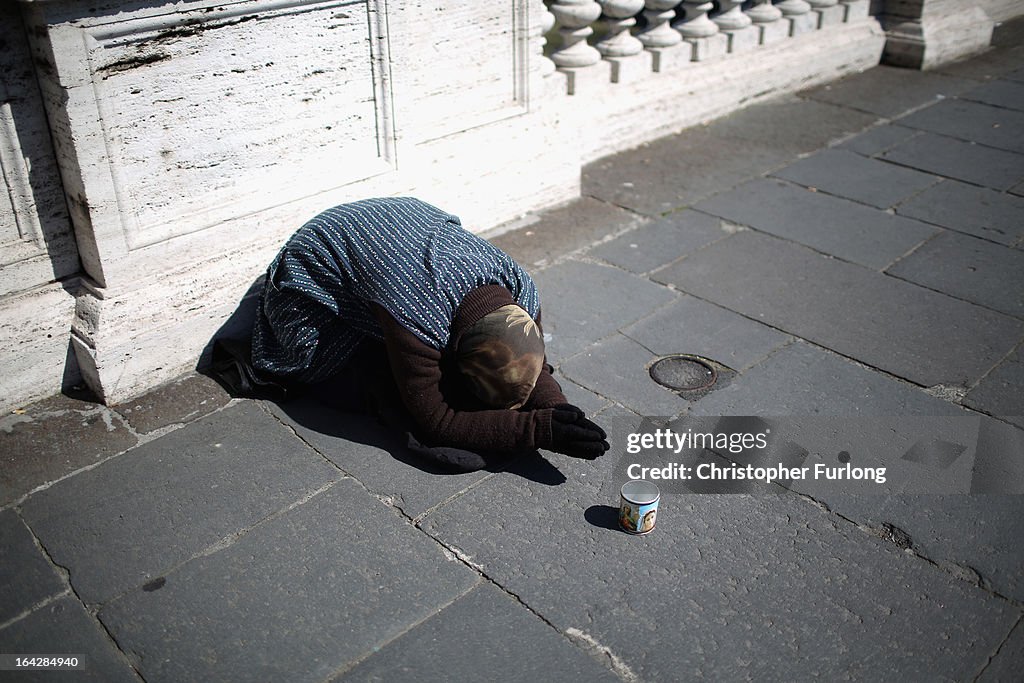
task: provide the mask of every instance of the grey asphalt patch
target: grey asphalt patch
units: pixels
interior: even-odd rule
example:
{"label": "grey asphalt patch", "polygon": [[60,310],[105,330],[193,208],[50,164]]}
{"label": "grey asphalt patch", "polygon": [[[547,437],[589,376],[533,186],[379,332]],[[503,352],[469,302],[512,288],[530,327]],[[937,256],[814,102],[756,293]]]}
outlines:
{"label": "grey asphalt patch", "polygon": [[[12,502],[38,487],[67,475],[76,470],[93,464],[134,446],[139,439],[106,407],[64,396],[57,396],[29,406],[21,413],[14,413],[0,417],[0,506]],[[74,434],[74,439],[67,438],[69,434]]]}
{"label": "grey asphalt patch", "polygon": [[682,210],[667,217],[642,226],[611,241],[599,245],[589,251],[589,256],[598,258],[634,273],[641,274],[667,264],[710,243],[727,235],[723,230],[718,219],[690,210]]}
{"label": "grey asphalt patch", "polygon": [[698,355],[721,363],[736,370],[743,370],[759,361],[790,339],[787,335],[723,308],[684,294],[678,300],[647,317],[623,329],[623,333],[659,355],[682,353]]}
{"label": "grey asphalt patch", "polygon": [[139,678],[99,625],[73,597],[62,597],[37,610],[0,631],[0,652],[15,654],[79,655],[85,669],[62,673],[50,671],[40,672],[36,675],[26,672],[18,673],[4,672],[4,680],[19,681],[33,680],[38,681],[70,680],[91,683],[138,683]]}
{"label": "grey asphalt patch", "polygon": [[886,271],[890,274],[1019,318],[1024,317],[1024,252],[956,232],[943,232]]}
{"label": "grey asphalt patch", "polygon": [[438,614],[374,653],[371,657],[333,681],[378,681],[418,683],[422,681],[519,681],[526,682],[548,680],[616,682],[620,680],[610,669],[563,637],[517,602],[490,584],[483,584],[444,609]]}
{"label": "grey asphalt patch", "polygon": [[600,339],[643,317],[653,310],[673,300],[676,295],[667,289],[613,267],[571,261],[567,261],[539,273],[535,279],[543,301],[544,332],[552,336],[547,345],[548,355],[555,363],[578,352],[595,340]]}
{"label": "grey asphalt patch", "polygon": [[456,474],[443,471],[408,449],[407,435],[385,427],[372,416],[344,413],[311,399],[302,399],[278,406],[271,406],[271,410],[295,430],[299,436],[337,466],[360,481],[369,491],[387,500],[411,517],[416,517],[485,476],[487,472]]}
{"label": "grey asphalt patch", "polygon": [[[566,462],[568,481],[563,487],[543,489],[514,478],[491,480],[426,522],[426,529],[485,565],[489,574],[563,631],[574,628],[604,647],[641,680],[675,680],[681,671],[719,680],[839,678],[853,671],[865,679],[911,676],[968,678],[976,673],[1019,616],[1019,609],[792,496],[663,495],[655,530],[645,537],[630,536],[616,529],[616,500],[601,495],[600,472],[615,463],[606,458],[590,463]],[[496,538],[489,530],[514,523],[517,533]],[[551,511],[557,510],[559,534],[551,534]],[[878,637],[848,638],[851,627]],[[822,657],[822,642],[841,644]]]}
{"label": "grey asphalt patch", "polygon": [[1000,363],[975,387],[965,397],[964,404],[976,409],[1005,419],[1024,428],[1024,392],[1020,391],[1024,384],[1024,361],[1019,347],[1016,352]]}
{"label": "grey asphalt patch", "polygon": [[872,156],[888,150],[895,145],[921,133],[913,129],[900,127],[896,125],[887,124],[871,128],[864,132],[854,136],[836,146],[836,149],[846,149],[865,156]]}
{"label": "grey asphalt patch", "polygon": [[892,118],[912,109],[952,96],[976,86],[976,82],[967,79],[882,65],[877,67],[801,93],[804,97],[870,112],[883,117]]}
{"label": "grey asphalt patch", "polygon": [[741,232],[706,248],[655,274],[656,278],[695,295],[924,386],[945,385],[968,386],[982,376],[1015,346],[1024,333],[1024,322],[845,262],[816,254],[804,248],[753,232]]}
{"label": "grey asphalt patch", "polygon": [[1024,199],[977,186],[946,179],[900,205],[896,210],[900,214],[1012,247],[1024,238]]}
{"label": "grey asphalt patch", "polygon": [[72,586],[86,603],[101,603],[122,591],[152,579],[227,536],[253,524],[342,476],[254,403],[243,403],[198,421],[31,496],[23,505],[23,516],[57,564],[69,569]]}
{"label": "grey asphalt patch", "polygon": [[217,680],[322,681],[349,662],[368,654],[470,589],[479,577],[459,561],[445,556],[440,547],[366,492],[352,479],[343,479],[329,489],[250,532],[226,549],[198,558],[169,573],[160,589],[135,591],[103,608],[98,615],[148,681]]}
{"label": "grey asphalt patch", "polygon": [[963,415],[964,411],[955,405],[929,395],[920,389],[898,381],[828,352],[797,342],[777,351],[768,358],[744,373],[729,386],[699,401],[689,412],[693,415],[761,415],[766,416],[819,415],[883,416],[892,415]]}
{"label": "grey asphalt patch", "polygon": [[939,181],[937,177],[910,169],[867,158],[853,152],[839,149],[830,149],[819,152],[771,174],[807,187],[812,187],[830,194],[868,204],[883,209],[888,208],[918,193]]}
{"label": "grey asphalt patch", "polygon": [[645,415],[675,415],[686,408],[687,402],[673,392],[658,385],[649,376],[647,367],[656,356],[631,339],[618,335],[610,339],[590,345],[586,350],[564,362],[559,370],[578,383],[604,396],[612,396],[619,403],[633,411]]}
{"label": "grey asphalt patch", "polygon": [[925,133],[899,144],[882,154],[880,158],[932,173],[1000,190],[1004,190],[1017,184],[1024,176],[1024,155],[962,141],[951,137],[930,133]]}
{"label": "grey asphalt patch", "polygon": [[147,434],[172,424],[186,423],[220,408],[227,404],[231,398],[215,380],[200,374],[191,374],[128,402],[114,406],[113,409],[124,416],[135,431],[141,434]]}
{"label": "grey asphalt patch", "polygon": [[960,98],[991,105],[1024,111],[1024,83],[1008,80],[995,80],[960,94]]}
{"label": "grey asphalt patch", "polygon": [[974,583],[982,582],[987,588],[1016,601],[1024,600],[1024,576],[1020,571],[1024,558],[1024,547],[1006,540],[1024,536],[1024,495],[926,495],[860,496],[847,494],[831,496],[824,500],[832,510],[864,526],[879,527],[884,524],[894,525],[908,535],[914,551],[935,562],[963,580]]}
{"label": "grey asphalt patch", "polygon": [[900,125],[915,128],[1017,153],[1024,153],[1024,112],[963,100],[947,100],[905,116],[899,120]]}
{"label": "grey asphalt patch", "polygon": [[993,683],[1001,681],[1011,681],[1019,677],[1020,664],[1024,659],[1024,618],[1022,618],[999,649],[992,660],[977,680],[981,683]]}
{"label": "grey asphalt patch", "polygon": [[28,610],[35,605],[66,590],[64,583],[53,566],[36,545],[30,532],[13,510],[0,511],[0,557],[4,558],[0,566],[0,624],[5,622]]}
{"label": "grey asphalt patch", "polygon": [[[876,269],[881,269],[937,232],[934,227],[876,210],[866,206],[773,179],[759,179],[743,185],[698,204],[697,208],[708,213],[810,246],[817,250]],[[660,274],[655,273],[654,278],[660,280]]]}

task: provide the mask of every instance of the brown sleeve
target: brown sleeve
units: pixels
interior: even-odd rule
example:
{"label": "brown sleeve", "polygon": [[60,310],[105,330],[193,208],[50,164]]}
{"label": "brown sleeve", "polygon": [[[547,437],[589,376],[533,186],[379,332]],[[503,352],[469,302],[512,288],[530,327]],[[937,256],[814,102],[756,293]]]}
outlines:
{"label": "brown sleeve", "polygon": [[430,445],[458,447],[473,450],[500,452],[513,452],[551,447],[551,409],[529,410],[500,410],[456,411],[447,404],[441,391],[441,353],[421,341],[398,323],[380,307],[373,307],[382,328],[393,374],[403,401]]}

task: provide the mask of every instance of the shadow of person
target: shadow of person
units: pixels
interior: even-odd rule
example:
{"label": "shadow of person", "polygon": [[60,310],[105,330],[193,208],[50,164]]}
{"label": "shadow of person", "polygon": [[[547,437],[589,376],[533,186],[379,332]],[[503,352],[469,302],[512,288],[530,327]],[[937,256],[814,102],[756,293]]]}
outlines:
{"label": "shadow of person", "polygon": [[385,451],[394,459],[428,474],[437,475],[448,475],[480,470],[491,472],[507,472],[544,485],[553,486],[566,482],[565,476],[536,450],[515,454],[479,454],[454,448],[424,446],[412,434],[397,427],[389,426],[370,413],[369,409],[335,393],[313,391],[298,398],[273,401],[283,413],[297,425],[323,435],[369,446]]}
{"label": "shadow of person", "polygon": [[619,510],[614,507],[606,505],[593,505],[585,510],[584,517],[587,522],[596,527],[627,533],[620,528],[618,521]]}

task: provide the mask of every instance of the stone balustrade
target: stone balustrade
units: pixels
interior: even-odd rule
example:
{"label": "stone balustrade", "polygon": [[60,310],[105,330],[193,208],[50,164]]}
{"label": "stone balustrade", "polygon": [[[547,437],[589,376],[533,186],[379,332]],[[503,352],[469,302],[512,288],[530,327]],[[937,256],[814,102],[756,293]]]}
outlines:
{"label": "stone balustrade", "polygon": [[[831,26],[868,18],[871,0],[720,0],[716,3],[706,0],[549,0],[545,3],[556,20],[546,47],[546,54],[567,78],[569,94],[579,93],[579,85],[591,70],[609,74],[608,80],[618,82],[631,71],[636,74],[645,69],[660,72],[683,67],[689,62],[706,61],[772,44]],[[611,62],[611,68],[602,70],[601,64]],[[645,61],[643,68],[633,62]]]}

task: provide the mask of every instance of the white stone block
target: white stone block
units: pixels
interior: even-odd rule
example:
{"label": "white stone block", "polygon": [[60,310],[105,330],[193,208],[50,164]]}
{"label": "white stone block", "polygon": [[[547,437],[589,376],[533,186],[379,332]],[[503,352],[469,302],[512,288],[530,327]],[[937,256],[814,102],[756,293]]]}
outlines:
{"label": "white stone block", "polygon": [[650,56],[644,52],[637,55],[626,57],[606,58],[611,70],[610,79],[612,83],[627,83],[646,76],[652,72],[652,65]]}
{"label": "white stone block", "polygon": [[760,35],[760,41],[761,45],[769,45],[784,40],[789,37],[790,28],[790,23],[785,20],[781,19],[771,23],[759,25]]}
{"label": "white stone block", "polygon": [[855,0],[847,1],[842,4],[845,9],[844,21],[848,23],[866,19],[870,16],[870,0]]}
{"label": "white stone block", "polygon": [[683,40],[692,46],[692,61],[703,61],[716,59],[728,54],[728,38],[721,32],[711,36],[702,38],[688,38]]}
{"label": "white stone block", "polygon": [[603,60],[591,66],[575,68],[560,68],[559,71],[564,72],[566,76],[567,89],[569,95],[577,95],[590,93],[604,89],[612,82],[611,64],[607,60]]}
{"label": "white stone block", "polygon": [[729,41],[728,46],[729,53],[735,53],[747,51],[756,48],[760,42],[760,29],[756,26],[749,26],[741,29],[725,31]]}
{"label": "white stone block", "polygon": [[843,23],[846,10],[842,5],[834,5],[829,7],[813,10],[818,16],[818,28],[820,29]]}
{"label": "white stone block", "polygon": [[688,66],[692,63],[693,53],[690,43],[682,42],[674,46],[665,48],[650,48],[649,51],[652,56],[652,68],[654,72],[661,73],[671,73]]}
{"label": "white stone block", "polygon": [[817,29],[818,15],[812,11],[804,14],[783,18],[782,21],[787,21],[790,25],[789,36],[794,37]]}

